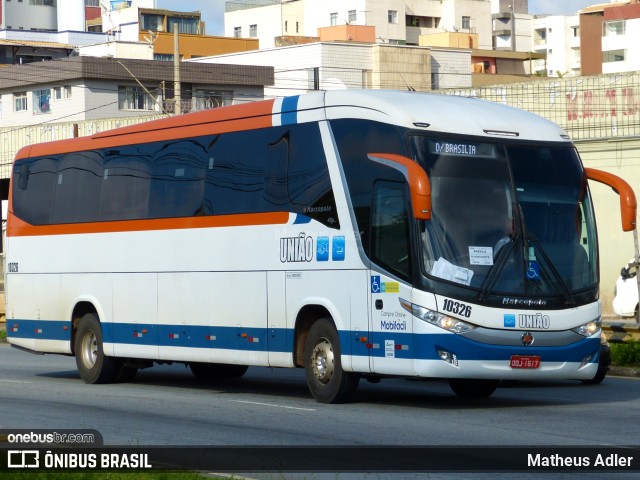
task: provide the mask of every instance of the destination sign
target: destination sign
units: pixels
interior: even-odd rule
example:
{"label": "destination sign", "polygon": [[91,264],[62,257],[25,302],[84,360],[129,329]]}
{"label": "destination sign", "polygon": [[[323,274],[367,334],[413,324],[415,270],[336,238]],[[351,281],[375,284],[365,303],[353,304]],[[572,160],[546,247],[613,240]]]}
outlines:
{"label": "destination sign", "polygon": [[486,157],[495,157],[494,145],[490,144],[483,144],[459,142],[435,141],[429,141],[429,149],[431,154],[450,156]]}

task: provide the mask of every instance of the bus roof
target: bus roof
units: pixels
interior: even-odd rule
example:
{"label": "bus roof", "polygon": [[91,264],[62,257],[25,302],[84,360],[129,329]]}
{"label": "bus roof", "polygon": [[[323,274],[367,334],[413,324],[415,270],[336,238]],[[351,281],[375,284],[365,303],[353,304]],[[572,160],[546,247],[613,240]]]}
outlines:
{"label": "bus roof", "polygon": [[212,109],[151,121],[98,133],[92,136],[51,142],[25,147],[18,152],[17,158],[55,154],[121,145],[158,141],[170,138],[183,138],[297,123],[345,118],[367,119],[435,132],[481,136],[515,137],[526,140],[551,141],[569,141],[569,137],[556,124],[531,113],[511,107],[488,101],[449,95],[379,90],[335,90],[262,101]]}

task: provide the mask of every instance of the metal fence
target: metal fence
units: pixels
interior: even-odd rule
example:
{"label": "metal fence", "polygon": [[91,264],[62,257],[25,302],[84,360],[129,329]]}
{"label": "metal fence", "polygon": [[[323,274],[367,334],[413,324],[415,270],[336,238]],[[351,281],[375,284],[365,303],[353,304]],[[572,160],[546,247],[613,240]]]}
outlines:
{"label": "metal fence", "polygon": [[560,125],[576,141],[640,136],[640,72],[628,72],[628,73],[532,81],[524,83],[510,84],[479,88],[452,90],[444,93],[480,98],[509,105],[535,113]]}

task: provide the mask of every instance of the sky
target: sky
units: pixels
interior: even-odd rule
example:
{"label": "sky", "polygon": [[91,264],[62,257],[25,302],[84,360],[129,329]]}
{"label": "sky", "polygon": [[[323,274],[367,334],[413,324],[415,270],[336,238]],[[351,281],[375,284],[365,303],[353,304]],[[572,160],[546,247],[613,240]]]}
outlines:
{"label": "sky", "polygon": [[[223,21],[225,0],[156,0],[157,8],[179,11],[200,11],[206,24],[206,33],[209,35],[224,35],[224,25]],[[534,14],[571,15],[575,14],[578,10],[594,4],[607,3],[608,0],[529,0],[529,13]]]}

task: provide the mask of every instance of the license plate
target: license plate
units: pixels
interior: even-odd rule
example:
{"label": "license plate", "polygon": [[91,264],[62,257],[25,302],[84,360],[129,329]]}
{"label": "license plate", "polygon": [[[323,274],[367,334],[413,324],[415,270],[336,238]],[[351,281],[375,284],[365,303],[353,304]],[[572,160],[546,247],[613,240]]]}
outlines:
{"label": "license plate", "polygon": [[510,359],[510,368],[531,369],[535,369],[539,368],[540,364],[540,356],[535,356],[513,355]]}

